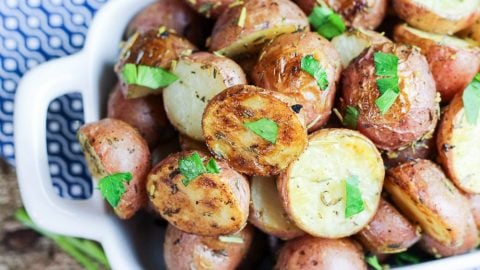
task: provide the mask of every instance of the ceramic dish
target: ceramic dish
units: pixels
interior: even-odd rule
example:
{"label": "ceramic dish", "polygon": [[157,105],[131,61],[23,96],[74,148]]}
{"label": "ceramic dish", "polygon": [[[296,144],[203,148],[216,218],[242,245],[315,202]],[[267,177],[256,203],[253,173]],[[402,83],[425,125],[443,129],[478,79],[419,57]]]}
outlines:
{"label": "ceramic dish", "polygon": [[[102,244],[113,269],[163,269],[162,231],[151,218],[140,215],[127,222],[120,221],[106,210],[99,192],[94,191],[90,198],[76,201],[63,199],[59,197],[52,186],[48,163],[45,124],[48,106],[54,98],[79,89],[83,97],[85,122],[91,122],[100,119],[104,111],[107,95],[115,80],[113,66],[116,61],[122,36],[127,23],[136,13],[153,0],[111,0],[97,14],[89,30],[84,49],[77,54],[49,62],[34,69],[25,75],[18,88],[16,99],[14,124],[17,170],[24,205],[34,221],[43,228],[56,233],[97,240]],[[480,251],[467,254],[396,269],[471,269],[480,265]]]}

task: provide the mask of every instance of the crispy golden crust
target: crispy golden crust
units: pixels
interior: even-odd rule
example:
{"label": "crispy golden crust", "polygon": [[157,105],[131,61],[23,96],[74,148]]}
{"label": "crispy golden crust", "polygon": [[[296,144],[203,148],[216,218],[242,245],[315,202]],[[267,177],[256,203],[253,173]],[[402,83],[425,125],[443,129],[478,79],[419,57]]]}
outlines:
{"label": "crispy golden crust", "polygon": [[[255,85],[263,88],[280,92],[294,99],[298,104],[302,105],[306,118],[306,123],[309,132],[315,131],[325,124],[330,116],[334,101],[336,86],[340,76],[341,68],[340,57],[334,47],[325,39],[316,33],[312,32],[301,32],[282,35],[274,40],[265,47],[260,54],[260,57],[252,72],[252,79]],[[329,83],[327,89],[320,89],[315,78],[301,69],[301,59],[308,55],[313,56],[320,64],[322,68],[327,74],[327,79]]]}
{"label": "crispy golden crust", "polygon": [[129,99],[124,98],[119,85],[117,84],[110,95],[108,100],[107,117],[121,120],[129,124],[138,130],[142,136],[147,142],[150,149],[154,149],[159,144],[163,134],[169,124],[164,111],[162,97],[160,96],[152,96],[143,98]]}
{"label": "crispy golden crust", "polygon": [[[169,156],[154,167],[149,174],[147,179],[147,191],[150,201],[158,213],[170,223],[182,231],[207,236],[215,236],[233,233],[241,229],[245,225],[248,216],[250,195],[249,184],[245,177],[231,169],[226,162],[216,161],[220,169],[220,174],[205,173],[192,180],[186,187],[182,182],[184,176],[180,174],[178,164],[180,159],[191,155],[194,151],[184,151]],[[205,164],[209,160],[209,156],[198,151]]]}
{"label": "crispy golden crust", "polygon": [[[334,11],[342,16],[347,26],[356,28],[375,29],[382,23],[386,13],[388,1],[386,0],[326,0],[325,3]],[[317,0],[294,0],[298,5],[307,15],[311,14],[314,6],[319,5]]]}
{"label": "crispy golden crust", "polygon": [[466,192],[473,193],[480,193],[480,160],[478,156],[480,149],[480,145],[478,139],[480,135],[480,124],[473,125],[468,122],[465,115],[465,111],[463,105],[462,95],[458,93],[444,112],[439,126],[437,140],[437,148],[439,160],[446,173],[456,186]]}
{"label": "crispy golden crust", "polygon": [[335,269],[350,270],[367,269],[362,251],[358,244],[347,238],[339,239],[325,239],[312,237],[307,235],[287,242],[281,249],[274,269],[279,270],[322,270]]}
{"label": "crispy golden crust", "polygon": [[287,240],[306,234],[296,226],[289,218],[282,205],[277,189],[276,190],[275,178],[271,177],[252,177],[251,182],[251,198],[250,207],[249,222],[264,232],[282,239],[283,240]]}
{"label": "crispy golden crust", "polygon": [[404,20],[409,24],[424,31],[442,34],[452,34],[467,27],[476,21],[479,15],[478,10],[478,6],[480,3],[478,0],[393,0],[392,3],[396,13],[400,18]]}
{"label": "crispy golden crust", "polygon": [[[343,73],[342,82],[341,104],[343,109],[347,106],[357,107],[359,112],[357,129],[374,142],[377,147],[381,149],[391,151],[415,142],[435,128],[437,121],[437,107],[435,83],[429,69],[428,63],[418,50],[404,45],[395,45],[391,43],[385,43],[381,45],[375,45],[371,47],[353,61]],[[382,115],[374,101],[380,96],[376,81],[374,58],[374,53],[378,51],[395,54],[399,59],[398,70],[400,94],[389,111]]]}
{"label": "crispy golden crust", "polygon": [[478,57],[479,50],[478,48],[479,44],[465,41],[450,36],[430,34],[407,26],[406,24],[402,24],[395,27],[394,34],[394,38],[396,42],[412,45],[420,48],[423,55],[425,55],[436,83],[436,89],[441,94],[442,102],[448,102],[452,99],[454,95],[463,91],[473,79],[480,67],[480,60]]}
{"label": "crispy golden crust", "polygon": [[218,18],[231,4],[235,2],[235,0],[185,0],[183,1],[189,4],[189,5],[199,13],[208,18]]}
{"label": "crispy golden crust", "polygon": [[126,33],[128,37],[132,35],[137,31],[143,33],[153,29],[157,31],[159,27],[164,26],[169,29],[173,30],[180,35],[184,36],[198,46],[203,46],[209,30],[206,20],[195,12],[186,4],[182,1],[176,0],[156,0],[155,2],[149,5],[139,12],[128,24]]}
{"label": "crispy golden crust", "polygon": [[[309,145],[302,155],[280,174],[277,180],[277,185],[282,203],[289,216],[299,228],[308,233],[317,237],[336,238],[345,237],[355,234],[368,224],[374,216],[379,202],[384,176],[384,167],[380,154],[372,142],[358,132],[345,129],[323,129],[309,135]],[[358,177],[359,182],[358,186],[365,206],[363,211],[348,218],[345,217],[345,180],[352,176]]]}
{"label": "crispy golden crust", "polygon": [[218,237],[212,237],[200,236],[183,232],[171,225],[169,225],[166,230],[164,246],[164,258],[167,269],[178,270],[189,270],[193,269],[202,270],[217,269],[234,270],[238,267],[250,248],[254,235],[254,231],[251,226],[247,226],[239,232],[235,234],[235,238],[242,239],[243,243],[233,243],[220,241]]}
{"label": "crispy golden crust", "polygon": [[[277,174],[284,169],[303,152],[307,144],[307,134],[304,126],[302,112],[296,114],[291,107],[293,103],[287,104],[290,100],[281,94],[253,86],[239,85],[226,89],[212,99],[205,110],[202,122],[203,130],[207,145],[210,150],[215,156],[227,160],[230,165],[238,171],[250,175],[268,176]],[[278,126],[278,134],[275,145],[257,135],[246,127],[245,123],[254,122],[264,118],[274,121]]]}
{"label": "crispy golden crust", "polygon": [[420,238],[419,229],[402,215],[389,203],[383,199],[380,200],[379,207],[372,221],[355,236],[363,246],[368,250],[376,254],[386,254],[402,252],[417,242]]}
{"label": "crispy golden crust", "polygon": [[130,172],[133,177],[126,187],[126,191],[122,196],[118,205],[114,210],[117,215],[123,219],[127,219],[133,216],[137,211],[145,206],[146,202],[146,196],[145,185],[146,177],[151,166],[151,158],[147,143],[135,129],[123,121],[107,118],[100,121],[83,125],[76,134],[81,145],[91,173],[96,179],[100,179],[110,174],[122,172]]}
{"label": "crispy golden crust", "polygon": [[161,94],[161,91],[154,91],[148,88],[136,85],[127,85],[123,80],[122,72],[125,64],[129,63],[137,65],[144,65],[154,67],[159,67],[165,69],[169,69],[173,60],[177,60],[181,55],[188,55],[197,48],[186,39],[178,35],[166,30],[161,34],[157,28],[143,33],[138,32],[131,36],[124,46],[120,55],[120,59],[115,67],[121,86],[122,92],[126,98],[136,98],[153,94]]}
{"label": "crispy golden crust", "polygon": [[480,42],[480,19],[477,19],[471,26],[465,29],[458,33],[457,34],[462,37],[471,39],[477,42]]}
{"label": "crispy golden crust", "polygon": [[447,246],[456,247],[460,246],[464,244],[465,234],[468,233],[470,219],[473,219],[469,206],[466,200],[455,187],[446,177],[439,167],[429,160],[416,160],[388,170],[385,182],[384,187],[399,210],[407,217],[419,224],[424,232],[440,243]]}
{"label": "crispy golden crust", "polygon": [[[282,34],[308,30],[309,26],[308,20],[305,14],[292,2],[288,0],[250,0],[228,9],[220,16],[215,25],[213,30],[209,47],[210,51],[216,51],[229,57],[234,57],[246,53],[254,53],[259,51],[262,47],[264,43]],[[246,20],[239,21],[243,11]]]}

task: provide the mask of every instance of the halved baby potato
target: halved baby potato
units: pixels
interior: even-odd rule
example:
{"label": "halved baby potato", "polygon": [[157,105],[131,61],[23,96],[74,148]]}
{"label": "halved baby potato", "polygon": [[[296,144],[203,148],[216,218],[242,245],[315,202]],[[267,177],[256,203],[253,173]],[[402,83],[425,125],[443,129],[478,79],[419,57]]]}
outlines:
{"label": "halved baby potato", "polygon": [[239,230],[245,226],[248,217],[250,196],[249,184],[245,177],[230,168],[226,162],[216,161],[219,168],[219,173],[204,173],[197,176],[186,185],[184,180],[185,176],[180,171],[180,160],[190,157],[195,153],[199,155],[203,163],[209,162],[210,157],[202,152],[184,151],[169,156],[154,167],[148,175],[146,187],[149,199],[156,211],[171,224],[184,232],[207,236],[213,236],[230,234]]}
{"label": "halved baby potato", "polygon": [[[320,237],[333,238],[345,237],[355,234],[367,225],[375,215],[379,203],[385,171],[381,155],[373,143],[364,136],[355,131],[344,129],[323,129],[309,135],[309,144],[304,153],[299,156],[278,178],[277,185],[283,205],[290,217],[299,228],[311,235]],[[357,178],[356,193],[361,195],[355,199],[347,196],[347,183],[349,178]],[[351,203],[364,206],[352,215],[348,214]]]}
{"label": "halved baby potato", "polygon": [[351,270],[366,270],[367,266],[364,259],[364,255],[360,246],[355,242],[347,238],[339,239],[332,239],[316,238],[308,235],[288,241],[281,249],[277,261],[274,268],[276,270],[328,270],[332,269]]}
{"label": "halved baby potato", "polygon": [[382,34],[377,32],[360,28],[353,28],[340,35],[335,37],[331,40],[332,45],[334,46],[340,56],[341,60],[342,66],[346,68],[350,63],[354,59],[358,56],[367,48],[371,46],[388,42],[393,42]]}
{"label": "halved baby potato", "polygon": [[462,92],[472,80],[477,73],[480,67],[479,48],[480,44],[472,41],[463,40],[452,36],[435,34],[424,32],[408,26],[404,23],[395,27],[394,34],[394,38],[396,42],[412,45],[420,48],[423,55],[425,55],[436,83],[436,89],[441,95],[442,101],[448,102],[453,98],[455,94]]}
{"label": "halved baby potato", "polygon": [[388,170],[384,186],[393,202],[401,212],[415,222],[419,224],[423,231],[441,244],[450,247],[458,247],[463,245],[465,241],[465,236],[471,229],[469,225],[473,219],[472,213],[466,200],[445,175],[442,171],[439,166],[428,160],[417,160],[409,162]]}
{"label": "halved baby potato", "polygon": [[302,111],[296,113],[292,107],[294,103],[287,97],[279,93],[250,85],[236,85],[221,92],[210,101],[203,115],[202,126],[207,145],[210,150],[216,157],[226,160],[237,171],[250,175],[266,176],[275,175],[284,169],[303,152],[307,144],[307,134],[303,119]]}
{"label": "halved baby potato", "polygon": [[402,19],[412,26],[425,31],[442,34],[452,34],[461,30],[474,23],[474,21],[478,18],[480,1],[478,0],[393,0],[393,6],[397,15]]}
{"label": "halved baby potato", "polygon": [[178,270],[189,270],[193,269],[204,270],[212,270],[219,269],[232,270],[237,269],[251,247],[254,235],[254,230],[251,226],[247,226],[240,231],[232,235],[216,237],[203,236],[187,233],[180,230],[169,224],[166,231],[164,245],[163,243],[164,258],[167,269]]}
{"label": "halved baby potato", "polygon": [[249,0],[247,1],[239,1],[240,5],[235,5],[224,12],[218,19],[214,27],[209,48],[210,50],[232,58],[247,53],[254,53],[259,51],[266,42],[282,34],[308,30],[309,28],[309,23],[306,16],[299,7],[289,0]]}
{"label": "halved baby potato", "polygon": [[151,155],[147,143],[136,129],[121,120],[107,118],[99,121],[83,125],[77,132],[77,137],[85,156],[89,170],[93,177],[99,180],[109,175],[117,173],[131,173],[132,177],[128,184],[124,184],[126,191],[120,198],[118,205],[114,209],[116,215],[123,219],[127,219],[131,217],[139,210],[145,206],[147,201],[145,186],[146,178],[151,166]]}
{"label": "halved baby potato", "polygon": [[171,73],[177,76],[178,80],[171,84],[163,90],[163,95],[165,110],[169,119],[172,124],[179,132],[199,141],[204,141],[201,123],[203,113],[208,102],[217,94],[229,87],[240,84],[246,84],[246,79],[243,70],[234,61],[227,58],[204,52],[200,52],[181,58],[172,69]]}
{"label": "halved baby potato", "polygon": [[401,214],[400,214],[396,208],[384,199],[382,197],[377,211],[372,221],[355,236],[363,246],[369,251],[375,254],[387,254],[403,252],[420,240],[420,233],[419,229]]}
{"label": "halved baby potato", "polygon": [[458,94],[452,101],[445,111],[442,117],[437,138],[437,148],[439,160],[450,179],[455,183],[457,187],[466,192],[471,193],[480,193],[480,160],[479,156],[480,150],[480,123],[474,124],[469,123],[466,118],[462,95]]}
{"label": "halved baby potato", "polygon": [[284,209],[277,190],[274,177],[261,177],[255,176],[251,178],[251,200],[250,207],[249,222],[267,234],[286,240],[294,238],[304,234],[290,219]]}
{"label": "halved baby potato", "polygon": [[145,66],[153,68],[161,68],[165,70],[169,70],[173,61],[178,59],[184,55],[188,55],[195,51],[196,47],[186,39],[178,35],[167,29],[157,28],[159,29],[153,29],[143,33],[137,32],[130,37],[123,46],[118,63],[115,67],[121,86],[122,92],[126,98],[135,98],[157,94],[161,94],[161,89],[153,89],[145,86],[134,84],[127,84],[124,74],[124,67],[128,64],[133,64],[137,66]]}
{"label": "halved baby potato", "polygon": [[[340,77],[341,69],[340,57],[336,50],[326,39],[314,32],[302,32],[298,33],[290,33],[282,35],[272,41],[263,48],[257,63],[253,69],[251,76],[255,85],[267,89],[280,92],[292,98],[300,105],[305,114],[307,127],[309,132],[317,130],[327,122],[332,110],[337,84]],[[327,84],[325,89],[321,89],[315,77],[303,70],[301,63],[305,57],[312,57],[319,65],[326,75]]]}

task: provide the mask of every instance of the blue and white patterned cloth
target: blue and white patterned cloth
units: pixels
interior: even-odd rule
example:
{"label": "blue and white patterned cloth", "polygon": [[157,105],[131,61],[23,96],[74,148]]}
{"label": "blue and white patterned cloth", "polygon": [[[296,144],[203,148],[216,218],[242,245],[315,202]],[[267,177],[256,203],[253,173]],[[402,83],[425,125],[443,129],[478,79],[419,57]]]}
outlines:
{"label": "blue and white patterned cloth", "polygon": [[[0,0],[0,156],[4,158],[11,164],[15,164],[13,133],[13,115],[15,91],[20,79],[25,72],[43,62],[77,52],[82,48],[88,27],[95,13],[107,0]],[[76,131],[83,122],[83,106],[80,94],[72,93],[57,99],[50,104],[46,123],[50,171],[55,189],[63,197],[78,199],[89,197],[92,191],[92,187],[81,151],[80,146],[77,142],[75,136]]]}

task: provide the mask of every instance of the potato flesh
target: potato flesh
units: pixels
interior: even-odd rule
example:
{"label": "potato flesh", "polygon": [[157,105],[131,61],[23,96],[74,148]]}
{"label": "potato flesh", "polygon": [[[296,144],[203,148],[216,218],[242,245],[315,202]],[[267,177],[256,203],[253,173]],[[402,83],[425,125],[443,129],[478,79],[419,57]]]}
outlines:
{"label": "potato flesh", "polygon": [[370,42],[366,39],[359,37],[354,34],[345,33],[336,37],[331,41],[334,46],[339,53],[341,58],[343,67],[347,67],[351,60],[357,57],[366,48],[370,46]]}
{"label": "potato flesh", "polygon": [[[342,237],[354,234],[362,228],[366,226],[375,213],[378,206],[384,175],[383,163],[378,152],[373,144],[359,135],[343,134],[331,132],[331,134],[310,140],[308,148],[294,164],[290,172],[290,178],[287,185],[291,215],[297,226],[312,235],[322,237]],[[365,206],[365,210],[349,218],[345,218],[345,179],[353,175],[358,176],[360,189]]]}
{"label": "potato flesh", "polygon": [[459,19],[463,17],[468,15],[477,9],[480,2],[477,0],[412,0],[415,4],[428,10],[433,13],[437,14],[442,17],[454,20]]}
{"label": "potato flesh", "polygon": [[475,47],[480,45],[475,42],[469,41],[457,38],[453,36],[436,34],[423,31],[405,25],[404,28],[405,29],[413,34],[418,36],[419,37],[432,40],[441,45],[443,45],[466,49],[474,48]]}

